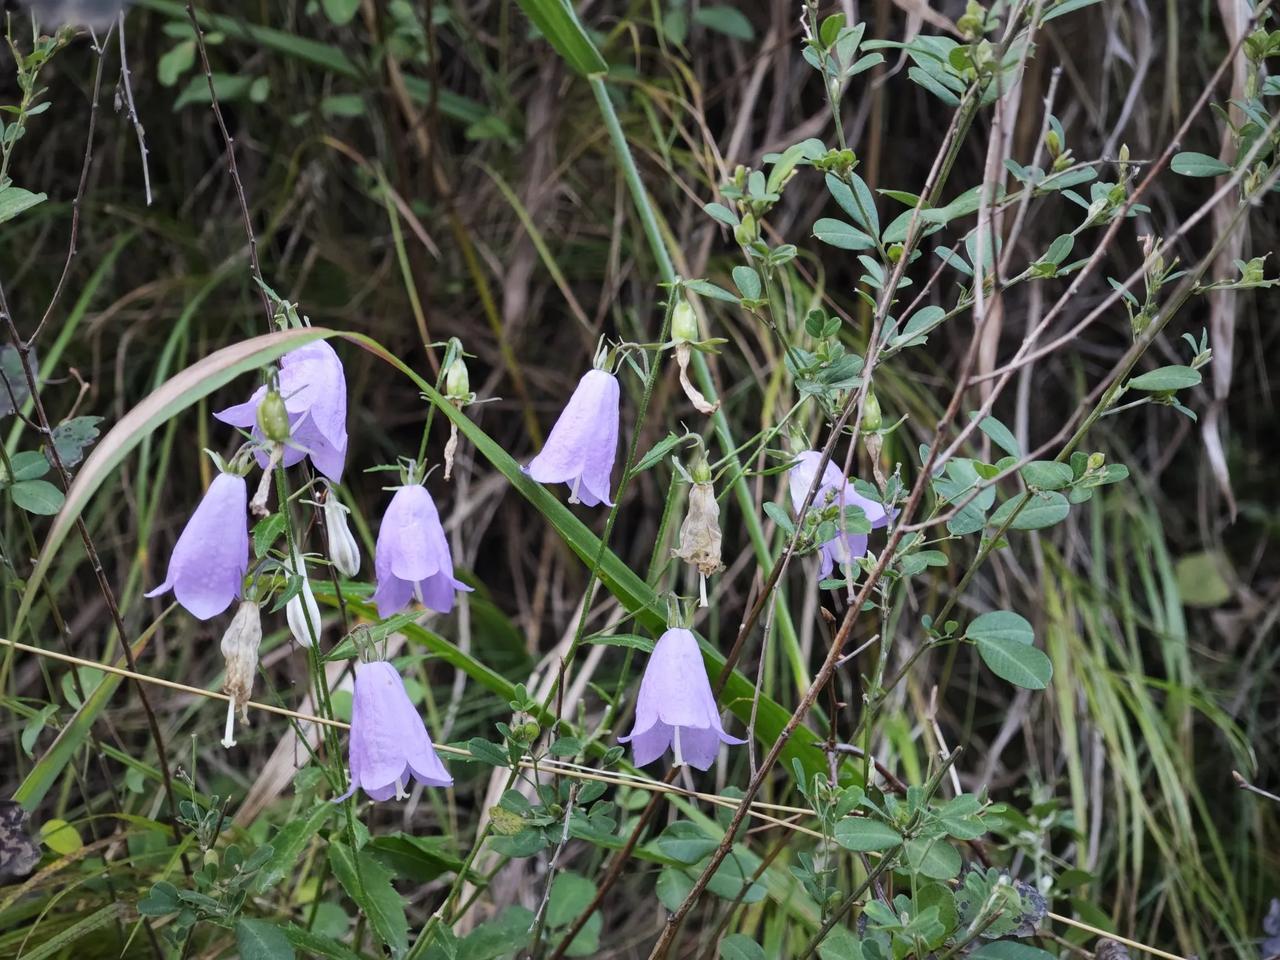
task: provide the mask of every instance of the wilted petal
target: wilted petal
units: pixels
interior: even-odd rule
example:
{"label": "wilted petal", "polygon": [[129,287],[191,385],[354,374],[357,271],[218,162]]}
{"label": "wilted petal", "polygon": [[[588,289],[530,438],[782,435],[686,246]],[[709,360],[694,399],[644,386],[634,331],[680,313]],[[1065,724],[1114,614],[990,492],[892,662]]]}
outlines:
{"label": "wilted petal", "polygon": [[567,483],[571,490],[571,502],[579,501],[590,506],[604,503],[610,506],[610,479],[616,455],[619,427],[620,388],[616,377],[602,370],[594,369],[584,375],[552,429],[542,450],[523,470],[540,483]]}
{"label": "wilted petal", "polygon": [[248,562],[247,489],[244,478],[235,474],[220,473],[214,480],[177,540],[171,557],[165,582],[145,595],[151,598],[172,589],[178,602],[198,619],[206,620],[224,611],[240,593]]}

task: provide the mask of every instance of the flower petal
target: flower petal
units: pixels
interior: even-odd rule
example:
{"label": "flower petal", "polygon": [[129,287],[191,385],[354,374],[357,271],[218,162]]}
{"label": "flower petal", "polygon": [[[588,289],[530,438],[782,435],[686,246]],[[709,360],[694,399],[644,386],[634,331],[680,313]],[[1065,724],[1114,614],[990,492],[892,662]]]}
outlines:
{"label": "flower petal", "polygon": [[248,563],[247,494],[245,478],[234,474],[220,473],[213,481],[175,543],[165,582],[146,595],[153,596],[172,588],[179,603],[198,619],[206,620],[224,611],[240,593]]}

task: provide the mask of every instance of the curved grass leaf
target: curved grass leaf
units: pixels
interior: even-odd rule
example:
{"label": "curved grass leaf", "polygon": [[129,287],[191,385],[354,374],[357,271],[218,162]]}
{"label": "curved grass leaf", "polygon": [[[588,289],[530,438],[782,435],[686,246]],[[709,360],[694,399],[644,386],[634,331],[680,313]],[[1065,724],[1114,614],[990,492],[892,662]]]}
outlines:
{"label": "curved grass leaf", "polygon": [[517,0],[518,4],[538,30],[551,44],[566,63],[581,75],[586,76],[608,73],[608,65],[587,34],[568,0]]}

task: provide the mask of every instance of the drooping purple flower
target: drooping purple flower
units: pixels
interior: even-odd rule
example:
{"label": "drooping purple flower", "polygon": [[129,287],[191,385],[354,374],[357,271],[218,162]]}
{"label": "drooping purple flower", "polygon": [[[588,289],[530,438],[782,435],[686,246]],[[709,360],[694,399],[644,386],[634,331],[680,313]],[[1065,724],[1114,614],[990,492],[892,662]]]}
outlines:
{"label": "drooping purple flower", "polygon": [[697,640],[689,629],[671,627],[658,640],[646,666],[638,693],[635,724],[630,735],[618,738],[621,743],[632,742],[635,765],[644,766],[659,758],[668,748],[672,748],[676,765],[686,763],[700,770],[707,770],[716,758],[720,743],[741,744],[746,741],[725,734]]}
{"label": "drooping purple flower", "polygon": [[383,516],[375,549],[376,590],[374,597],[380,616],[385,618],[403,610],[415,596],[424,606],[442,613],[452,611],[456,590],[468,591],[472,589],[454,577],[451,554],[433,499],[425,487],[414,482],[397,489]]}
{"label": "drooping purple flower", "polygon": [[400,675],[390,662],[376,661],[356,664],[349,752],[350,787],[336,802],[348,799],[359,787],[372,799],[379,801],[406,796],[405,785],[411,777],[425,786],[449,787],[454,781],[440,761],[420,715],[409,699]]}
{"label": "drooping purple flower", "polygon": [[213,481],[180,535],[172,552],[165,581],[145,596],[155,597],[172,589],[178,602],[196,618],[206,620],[224,611],[240,593],[248,564],[247,486],[244,477],[233,473],[220,473]]}
{"label": "drooping purple flower", "polygon": [[[845,507],[854,506],[861,508],[872,528],[877,529],[888,525],[889,519],[882,505],[857,493],[833,462],[829,461],[823,471],[819,485],[809,509],[821,509],[837,506],[842,517]],[[820,546],[819,580],[830,578],[836,565],[847,565],[868,552],[868,534],[842,532]],[[822,455],[819,451],[808,450],[797,454],[797,462],[788,473],[789,492],[794,511],[798,514],[813,481]]]}
{"label": "drooping purple flower", "polygon": [[[341,361],[331,346],[323,340],[318,340],[286,353],[280,360],[279,389],[289,417],[291,438],[284,450],[282,463],[291,467],[308,455],[317,470],[336,483],[341,480],[348,443],[346,424],[347,396],[345,377]],[[254,437],[262,439],[257,423],[258,408],[269,389],[265,385],[258,388],[247,402],[227,408],[214,414],[215,418],[230,425],[253,430]],[[258,462],[265,467],[268,461],[267,453],[259,451]]]}
{"label": "drooping purple flower", "polygon": [[615,376],[601,369],[593,369],[583,375],[538,455],[522,470],[539,483],[567,483],[571,491],[569,502],[595,506],[601,503],[611,507],[610,482],[618,443],[620,387]]}

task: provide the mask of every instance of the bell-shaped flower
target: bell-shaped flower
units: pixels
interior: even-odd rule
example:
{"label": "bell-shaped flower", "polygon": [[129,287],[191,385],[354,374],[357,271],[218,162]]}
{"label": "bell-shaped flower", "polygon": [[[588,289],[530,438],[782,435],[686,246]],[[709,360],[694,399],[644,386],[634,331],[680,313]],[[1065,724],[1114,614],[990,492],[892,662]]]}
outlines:
{"label": "bell-shaped flower", "polygon": [[[847,507],[859,507],[874,530],[886,526],[890,520],[882,504],[857,493],[835,464],[829,460],[824,469],[816,492],[810,504],[810,510],[820,510],[834,506],[839,508],[838,527],[845,523],[844,512]],[[830,578],[836,565],[848,565],[868,552],[868,537],[866,533],[841,532],[820,546],[819,580]],[[819,451],[808,450],[797,454],[797,462],[788,473],[789,492],[794,511],[798,514],[812,484],[822,455]]]}
{"label": "bell-shaped flower", "polygon": [[348,510],[331,488],[325,498],[323,508],[324,521],[330,561],[342,576],[353,577],[359,572],[361,556],[358,544],[347,523]]}
{"label": "bell-shaped flower", "polygon": [[286,602],[286,620],[291,633],[298,644],[309,649],[319,636],[321,629],[321,620],[319,608],[310,584],[304,561],[296,548],[292,554],[290,565],[290,574],[300,579],[300,589]]}
{"label": "bell-shaped flower", "polygon": [[[318,471],[336,483],[341,480],[348,443],[346,423],[347,411],[347,392],[343,366],[337,354],[327,342],[318,340],[286,353],[280,360],[279,388],[288,416],[291,436],[284,449],[282,461],[285,466],[292,466],[308,455]],[[255,437],[263,439],[258,422],[258,409],[269,389],[264,384],[254,392],[247,402],[227,408],[214,414],[217,419],[233,426],[252,430]],[[265,468],[270,455],[260,450],[257,461]]]}
{"label": "bell-shaped flower", "polygon": [[672,748],[676,765],[688,764],[701,770],[707,770],[716,758],[720,743],[741,744],[746,741],[725,734],[697,640],[689,629],[671,627],[658,640],[645,668],[638,694],[635,723],[631,733],[618,741],[632,743],[635,765],[644,766],[659,758],[668,748]]}
{"label": "bell-shaped flower", "polygon": [[373,597],[381,617],[388,617],[404,609],[414,597],[425,606],[441,613],[449,613],[453,608],[456,590],[471,591],[469,587],[454,577],[451,553],[433,499],[425,487],[411,482],[397,490],[383,516],[375,549],[376,590]]}
{"label": "bell-shaped flower", "polygon": [[152,598],[173,589],[177,601],[197,619],[206,620],[224,611],[241,592],[248,563],[249,544],[247,514],[247,488],[244,476],[223,472],[215,478],[175,543],[164,582],[145,595]]}
{"label": "bell-shaped flower", "polygon": [[522,470],[539,483],[567,483],[570,488],[569,502],[595,506],[601,503],[611,507],[610,482],[618,444],[620,390],[617,378],[603,369],[592,369],[583,376],[551,431],[540,453]]}
{"label": "bell-shaped flower", "polygon": [[356,664],[349,751],[350,788],[334,802],[347,799],[359,788],[376,801],[406,797],[405,785],[411,777],[425,786],[449,787],[454,781],[440,761],[420,715],[409,699],[400,675],[390,662],[377,661]]}
{"label": "bell-shaped flower", "polygon": [[248,722],[246,705],[251,696],[259,661],[259,651],[262,635],[259,604],[254,601],[247,600],[241,602],[233,619],[221,639],[220,648],[226,663],[223,690],[228,696],[227,713],[222,745],[226,748],[235,747],[234,724],[237,708],[242,722]]}

